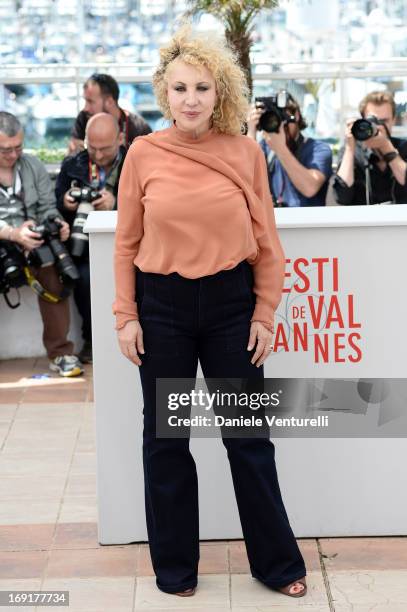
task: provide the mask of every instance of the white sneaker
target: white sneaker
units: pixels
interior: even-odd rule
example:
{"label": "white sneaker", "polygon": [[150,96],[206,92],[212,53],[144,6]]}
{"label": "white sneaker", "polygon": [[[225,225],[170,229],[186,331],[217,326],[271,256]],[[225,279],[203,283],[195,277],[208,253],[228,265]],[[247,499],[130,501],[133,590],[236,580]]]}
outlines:
{"label": "white sneaker", "polygon": [[53,371],[58,372],[60,376],[67,377],[73,377],[81,375],[83,372],[83,368],[81,363],[79,359],[74,355],[66,355],[55,357],[49,364],[49,368]]}

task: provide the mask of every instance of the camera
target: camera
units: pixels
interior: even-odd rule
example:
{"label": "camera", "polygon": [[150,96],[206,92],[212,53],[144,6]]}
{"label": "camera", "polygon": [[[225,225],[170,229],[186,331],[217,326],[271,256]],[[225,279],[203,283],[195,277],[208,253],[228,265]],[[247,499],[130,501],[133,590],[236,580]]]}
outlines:
{"label": "camera", "polygon": [[95,200],[102,196],[97,190],[91,187],[87,186],[81,187],[73,187],[69,192],[70,197],[72,197],[77,203],[86,202],[92,203]]}
{"label": "camera", "polygon": [[89,242],[88,235],[83,232],[83,230],[88,214],[94,210],[92,202],[101,197],[100,192],[93,188],[88,186],[83,186],[81,187],[74,187],[69,191],[69,195],[77,202],[79,203],[73,223],[71,233],[71,250],[72,256],[80,258],[81,257],[88,253],[88,246]]}
{"label": "camera", "polygon": [[280,127],[281,123],[295,123],[296,120],[294,115],[286,108],[288,104],[292,99],[291,95],[287,91],[283,90],[269,97],[256,97],[255,102],[256,108],[264,108],[264,111],[259,120],[257,128],[259,130],[263,130],[269,133],[278,132]]}
{"label": "camera", "polygon": [[26,284],[26,278],[24,272],[24,267],[26,263],[24,256],[20,249],[15,245],[7,241],[0,241],[0,293],[7,294],[10,288],[18,288]]}
{"label": "camera", "polygon": [[[353,135],[356,140],[362,142],[371,138],[378,134],[378,125],[385,125],[385,121],[378,119],[375,115],[370,115],[366,117],[355,121],[352,126],[351,131]],[[387,133],[387,126],[386,131]]]}
{"label": "camera", "polygon": [[67,250],[59,238],[60,226],[58,217],[50,217],[44,221],[41,225],[33,225],[30,227],[31,231],[38,233],[43,241],[44,239],[44,244],[30,252],[29,263],[35,267],[45,267],[55,264],[58,272],[63,282],[73,282],[79,279],[79,273],[72,259]]}

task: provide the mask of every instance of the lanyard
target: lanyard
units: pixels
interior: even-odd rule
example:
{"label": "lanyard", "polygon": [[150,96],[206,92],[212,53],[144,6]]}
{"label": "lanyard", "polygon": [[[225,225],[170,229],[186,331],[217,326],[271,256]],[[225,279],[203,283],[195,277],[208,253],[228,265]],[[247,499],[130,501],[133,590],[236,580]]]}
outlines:
{"label": "lanyard", "polygon": [[281,177],[282,175],[282,182],[280,192],[276,199],[277,206],[281,206],[284,202],[284,200],[283,195],[285,190],[286,184],[286,177],[284,168],[282,168]]}
{"label": "lanyard", "polygon": [[99,167],[89,159],[88,164],[88,172],[89,180],[93,188],[103,188],[105,184],[106,180],[106,173],[104,169]]}
{"label": "lanyard", "polygon": [[[283,196],[286,186],[286,177],[284,169],[280,162],[281,168],[281,189],[277,197],[272,186],[272,180],[269,179],[270,190],[273,200],[275,206],[280,207],[284,204],[284,200]],[[269,177],[274,175],[277,158],[273,151],[270,148],[267,158],[267,163],[268,167]]]}
{"label": "lanyard", "polygon": [[[128,114],[124,111],[122,111],[124,115],[124,122],[123,121],[123,115],[121,116],[120,123],[121,132],[124,134],[125,140],[125,146],[127,147],[129,143],[129,118]],[[124,127],[123,124],[123,122],[124,123]]]}
{"label": "lanyard", "polygon": [[[285,202],[283,195],[286,188],[287,176],[286,172],[280,161],[281,173],[281,187],[278,195],[275,199],[276,206],[281,207]],[[300,153],[303,147],[307,140],[307,138],[304,138],[301,133],[297,140],[293,149],[290,149],[292,153],[299,162]],[[275,166],[276,160],[276,155],[271,150],[267,157],[269,168],[269,172],[270,174],[274,173]],[[271,157],[271,152],[273,154]]]}
{"label": "lanyard", "polygon": [[20,173],[18,167],[16,170],[14,181],[12,186],[7,186],[0,185],[0,191],[2,192],[9,202],[16,198],[20,199],[21,195],[22,187],[22,183]]}

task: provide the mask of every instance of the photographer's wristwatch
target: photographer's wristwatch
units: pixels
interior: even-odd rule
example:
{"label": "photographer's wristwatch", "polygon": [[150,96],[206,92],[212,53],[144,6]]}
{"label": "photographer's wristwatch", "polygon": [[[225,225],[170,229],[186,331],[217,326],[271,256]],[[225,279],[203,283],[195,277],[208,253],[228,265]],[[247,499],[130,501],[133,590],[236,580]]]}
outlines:
{"label": "photographer's wristwatch", "polygon": [[397,151],[392,151],[383,155],[383,160],[387,163],[389,163],[399,156],[399,152]]}

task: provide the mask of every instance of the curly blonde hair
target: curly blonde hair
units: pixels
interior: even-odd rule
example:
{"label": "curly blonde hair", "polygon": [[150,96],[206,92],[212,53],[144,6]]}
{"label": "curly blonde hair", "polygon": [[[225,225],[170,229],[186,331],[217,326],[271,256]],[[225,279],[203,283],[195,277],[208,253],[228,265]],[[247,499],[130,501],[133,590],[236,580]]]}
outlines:
{"label": "curly blonde hair", "polygon": [[167,68],[175,60],[181,60],[186,63],[195,66],[205,66],[213,75],[216,85],[217,99],[212,118],[213,128],[216,132],[234,135],[243,133],[248,109],[248,88],[244,72],[237,62],[234,54],[223,39],[215,35],[193,33],[190,25],[185,25],[176,32],[168,44],[160,49],[160,63],[153,76],[153,87],[160,108],[165,118],[172,119],[167,94]]}

